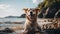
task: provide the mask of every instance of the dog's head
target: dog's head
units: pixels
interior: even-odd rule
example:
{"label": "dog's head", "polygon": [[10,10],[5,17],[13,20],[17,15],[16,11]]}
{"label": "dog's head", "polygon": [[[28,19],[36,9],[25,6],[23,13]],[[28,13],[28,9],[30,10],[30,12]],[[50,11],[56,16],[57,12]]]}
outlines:
{"label": "dog's head", "polygon": [[27,17],[31,19],[35,18],[36,17],[37,17],[39,10],[38,8],[25,8],[22,10],[24,10]]}

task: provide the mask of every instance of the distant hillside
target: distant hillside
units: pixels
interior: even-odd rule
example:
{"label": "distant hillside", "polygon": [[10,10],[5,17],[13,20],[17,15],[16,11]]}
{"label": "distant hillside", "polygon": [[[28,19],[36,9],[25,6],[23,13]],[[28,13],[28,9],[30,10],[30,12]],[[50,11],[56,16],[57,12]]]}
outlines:
{"label": "distant hillside", "polygon": [[25,15],[27,14],[23,14],[19,17],[21,18],[25,18]]}
{"label": "distant hillside", "polygon": [[21,18],[18,16],[7,16],[4,18]]}
{"label": "distant hillside", "polygon": [[22,16],[7,16],[4,18],[25,18],[25,14],[20,15]]}

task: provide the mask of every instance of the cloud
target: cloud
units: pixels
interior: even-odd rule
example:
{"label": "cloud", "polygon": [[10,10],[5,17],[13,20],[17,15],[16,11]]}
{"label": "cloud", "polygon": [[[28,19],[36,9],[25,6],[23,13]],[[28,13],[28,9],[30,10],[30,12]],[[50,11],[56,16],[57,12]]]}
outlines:
{"label": "cloud", "polygon": [[34,4],[35,3],[36,3],[37,0],[32,0]]}
{"label": "cloud", "polygon": [[10,7],[10,5],[4,4],[0,4],[0,11],[2,9],[6,9]]}
{"label": "cloud", "polygon": [[4,4],[0,4],[0,17],[3,17],[11,15],[19,15],[20,13],[19,14],[18,9],[11,5]]}
{"label": "cloud", "polygon": [[38,4],[44,0],[31,0],[34,2],[32,3]]}

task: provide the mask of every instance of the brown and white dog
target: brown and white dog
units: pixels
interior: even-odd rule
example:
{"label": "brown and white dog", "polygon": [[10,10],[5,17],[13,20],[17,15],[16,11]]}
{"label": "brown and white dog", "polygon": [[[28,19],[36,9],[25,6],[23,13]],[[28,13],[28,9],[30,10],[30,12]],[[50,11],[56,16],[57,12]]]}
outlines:
{"label": "brown and white dog", "polygon": [[24,30],[25,34],[35,34],[35,32],[38,32],[36,31],[41,30],[37,22],[37,17],[39,10],[38,8],[24,8],[23,10],[25,11],[26,17],[25,27]]}

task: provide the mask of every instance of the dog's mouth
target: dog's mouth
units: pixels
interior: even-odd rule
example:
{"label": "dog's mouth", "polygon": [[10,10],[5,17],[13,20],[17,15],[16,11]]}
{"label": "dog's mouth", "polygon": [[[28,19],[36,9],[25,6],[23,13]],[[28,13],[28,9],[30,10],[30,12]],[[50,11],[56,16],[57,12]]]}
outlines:
{"label": "dog's mouth", "polygon": [[30,16],[30,19],[33,19],[33,16]]}
{"label": "dog's mouth", "polygon": [[36,16],[34,15],[30,15],[27,17],[31,20],[34,20]]}
{"label": "dog's mouth", "polygon": [[34,13],[33,15],[29,15],[30,19],[31,18],[35,17]]}

